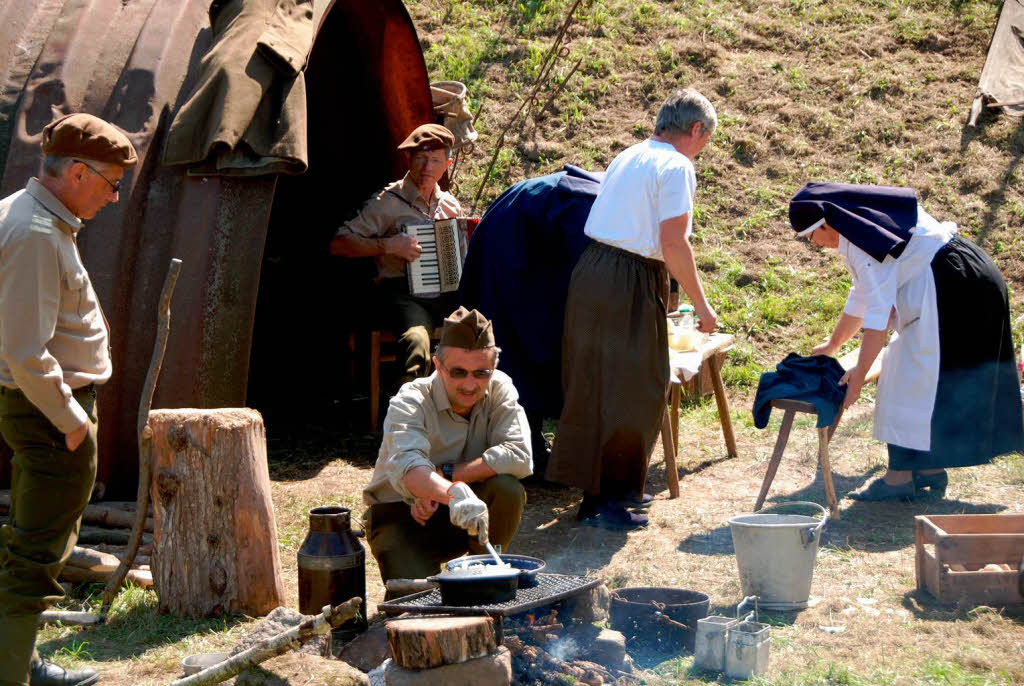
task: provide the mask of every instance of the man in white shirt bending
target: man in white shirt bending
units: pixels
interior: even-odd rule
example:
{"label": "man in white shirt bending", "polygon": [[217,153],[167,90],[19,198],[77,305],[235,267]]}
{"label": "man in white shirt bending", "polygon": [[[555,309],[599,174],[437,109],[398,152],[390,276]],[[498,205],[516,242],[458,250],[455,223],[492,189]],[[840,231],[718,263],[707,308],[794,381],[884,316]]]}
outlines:
{"label": "man in white shirt bending", "polygon": [[666,314],[666,268],[693,302],[703,332],[714,330],[717,316],[705,297],[690,243],[696,179],[692,162],[704,148],[718,123],[714,106],[696,91],[684,90],[671,94],[658,111],[654,136],[621,152],[611,163],[587,221],[585,233],[596,241],[581,256],[571,278],[563,335],[563,377],[565,400],[546,477],[551,480],[582,488],[585,494],[578,516],[584,524],[626,530],[647,524],[647,517],[629,510],[648,506],[653,498],[643,492],[647,468],[663,415],[669,377]]}

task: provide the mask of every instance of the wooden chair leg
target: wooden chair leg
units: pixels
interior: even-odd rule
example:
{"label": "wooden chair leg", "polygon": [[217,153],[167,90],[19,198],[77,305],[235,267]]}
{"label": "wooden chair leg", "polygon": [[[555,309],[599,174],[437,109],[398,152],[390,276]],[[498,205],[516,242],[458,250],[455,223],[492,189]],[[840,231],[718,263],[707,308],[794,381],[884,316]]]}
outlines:
{"label": "wooden chair leg", "polygon": [[823,427],[818,429],[819,447],[819,461],[821,468],[831,517],[836,520],[840,519],[840,514],[833,481],[829,453],[829,445],[830,427]]}
{"label": "wooden chair leg", "polygon": [[678,454],[679,446],[679,410],[681,398],[681,384],[674,381],[671,385],[670,397],[672,437],[675,453]]}
{"label": "wooden chair leg", "polygon": [[828,438],[830,442],[832,439],[840,421],[842,419],[845,409],[845,408],[841,406],[832,424],[829,428],[828,433]]}
{"label": "wooden chair leg", "polygon": [[710,373],[726,446],[729,457],[736,457],[738,453],[727,399],[720,371],[719,355],[716,354],[707,359],[710,364]]}
{"label": "wooden chair leg", "polygon": [[675,447],[673,441],[673,436],[668,408],[666,408],[663,417],[661,436],[665,458],[665,467],[670,496],[670,498],[674,499],[679,497],[679,483]]}
{"label": "wooden chair leg", "polygon": [[795,410],[787,409],[784,414],[773,452],[769,462],[761,488],[755,504],[754,512],[758,511],[762,508],[772,482],[776,474],[789,437],[795,414]]}
{"label": "wooden chair leg", "polygon": [[372,331],[370,339],[370,433],[374,433],[378,430],[379,414],[380,388],[380,335],[378,331]]}

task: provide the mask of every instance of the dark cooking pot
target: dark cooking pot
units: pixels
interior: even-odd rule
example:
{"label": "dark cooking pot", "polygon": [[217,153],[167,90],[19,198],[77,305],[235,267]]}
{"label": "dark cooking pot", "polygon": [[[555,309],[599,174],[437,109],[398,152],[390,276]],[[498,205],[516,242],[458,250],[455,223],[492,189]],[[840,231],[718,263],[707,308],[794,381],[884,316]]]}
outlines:
{"label": "dark cooking pot", "polygon": [[514,599],[518,588],[519,570],[515,568],[501,568],[473,574],[455,574],[450,569],[438,575],[428,577],[428,580],[438,583],[443,605],[454,606],[486,605],[503,602]]}
{"label": "dark cooking pot", "polygon": [[[537,574],[546,568],[546,563],[541,559],[522,555],[504,554],[498,554],[502,561],[519,570],[518,588],[526,588],[535,586],[537,582]],[[494,559],[488,554],[483,555],[473,555],[457,558],[446,563],[446,569],[450,569],[466,561],[488,563]]]}
{"label": "dark cooking pot", "polygon": [[706,594],[682,589],[646,587],[616,589],[612,594],[610,617],[611,628],[624,634],[630,644],[658,652],[679,652],[682,648],[692,652],[694,648],[697,621],[708,616],[710,601]]}

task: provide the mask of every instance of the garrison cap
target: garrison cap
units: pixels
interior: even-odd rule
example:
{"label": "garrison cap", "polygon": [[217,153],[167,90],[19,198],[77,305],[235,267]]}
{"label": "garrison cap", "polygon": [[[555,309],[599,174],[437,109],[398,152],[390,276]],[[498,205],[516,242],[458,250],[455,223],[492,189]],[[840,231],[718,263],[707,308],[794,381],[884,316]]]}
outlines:
{"label": "garrison cap", "polygon": [[83,158],[126,168],[136,166],[138,159],[134,147],[125,134],[115,126],[95,116],[85,113],[73,113],[54,120],[43,129],[42,150],[48,155],[77,158]]}
{"label": "garrison cap", "polygon": [[444,126],[437,124],[426,124],[418,127],[398,146],[398,150],[407,150],[412,151],[417,149],[430,150],[455,147],[455,136]]}
{"label": "garrison cap", "polygon": [[439,341],[440,345],[455,347],[471,350],[494,347],[495,343],[491,322],[475,309],[469,310],[461,306],[445,319]]}

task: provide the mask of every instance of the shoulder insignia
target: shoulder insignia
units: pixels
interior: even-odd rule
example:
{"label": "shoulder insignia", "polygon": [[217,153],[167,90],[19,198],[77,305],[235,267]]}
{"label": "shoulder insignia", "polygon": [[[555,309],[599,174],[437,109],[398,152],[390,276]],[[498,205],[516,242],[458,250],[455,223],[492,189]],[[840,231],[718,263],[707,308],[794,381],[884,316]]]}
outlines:
{"label": "shoulder insignia", "polygon": [[30,231],[46,234],[51,234],[53,231],[53,223],[50,218],[37,214],[32,217],[29,227]]}

